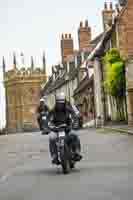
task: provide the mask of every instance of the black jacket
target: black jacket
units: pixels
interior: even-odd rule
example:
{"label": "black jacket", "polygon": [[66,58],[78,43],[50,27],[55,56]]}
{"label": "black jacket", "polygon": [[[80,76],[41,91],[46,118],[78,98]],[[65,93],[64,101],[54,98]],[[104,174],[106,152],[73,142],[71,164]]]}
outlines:
{"label": "black jacket", "polygon": [[66,102],[63,110],[59,110],[57,109],[57,105],[55,105],[55,107],[50,111],[49,116],[50,121],[56,126],[58,126],[62,124],[67,124],[68,127],[72,126],[71,125],[71,117],[75,115],[75,113],[70,103]]}
{"label": "black jacket", "polygon": [[40,116],[44,114],[42,113],[49,112],[49,109],[47,105],[39,105],[37,109],[37,112]]}

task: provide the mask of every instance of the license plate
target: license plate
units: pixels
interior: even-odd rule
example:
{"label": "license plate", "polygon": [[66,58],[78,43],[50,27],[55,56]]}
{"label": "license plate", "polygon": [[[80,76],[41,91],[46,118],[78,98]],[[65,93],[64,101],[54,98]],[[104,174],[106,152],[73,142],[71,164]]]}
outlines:
{"label": "license plate", "polygon": [[64,144],[64,140],[63,138],[60,142],[63,147]]}
{"label": "license plate", "polygon": [[59,137],[64,137],[65,136],[65,132],[59,132]]}
{"label": "license plate", "polygon": [[46,120],[46,116],[43,116],[42,119],[45,120]]}

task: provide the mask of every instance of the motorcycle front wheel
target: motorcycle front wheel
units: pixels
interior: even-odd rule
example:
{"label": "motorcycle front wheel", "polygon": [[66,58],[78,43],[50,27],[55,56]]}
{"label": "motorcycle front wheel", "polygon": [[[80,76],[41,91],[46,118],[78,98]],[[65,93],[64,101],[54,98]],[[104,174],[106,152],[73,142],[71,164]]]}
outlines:
{"label": "motorcycle front wheel", "polygon": [[62,149],[61,152],[61,160],[62,170],[64,174],[68,174],[70,171],[72,167],[71,164],[69,157],[69,150],[66,144]]}

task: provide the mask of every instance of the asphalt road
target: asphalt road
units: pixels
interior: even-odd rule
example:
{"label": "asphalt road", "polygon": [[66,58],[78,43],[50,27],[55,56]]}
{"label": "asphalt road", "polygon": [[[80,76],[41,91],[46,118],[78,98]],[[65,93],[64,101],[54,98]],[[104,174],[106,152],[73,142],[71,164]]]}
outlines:
{"label": "asphalt road", "polygon": [[100,130],[89,129],[91,130],[86,130],[80,131],[80,136],[82,144],[82,151],[84,158],[69,175],[63,175],[60,168],[54,167],[51,164],[48,152],[48,137],[40,135],[39,133],[29,134],[22,134],[6,136],[1,136],[0,139],[0,200],[50,200],[54,199],[63,200],[73,199],[80,200],[133,200],[133,136],[124,135],[114,132],[110,133]]}

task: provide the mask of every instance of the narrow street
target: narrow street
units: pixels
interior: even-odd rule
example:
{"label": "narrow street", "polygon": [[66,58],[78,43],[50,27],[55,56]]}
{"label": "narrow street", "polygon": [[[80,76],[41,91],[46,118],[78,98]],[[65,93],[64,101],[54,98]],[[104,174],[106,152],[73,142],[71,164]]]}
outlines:
{"label": "narrow street", "polygon": [[63,175],[60,168],[54,167],[51,164],[48,151],[48,137],[40,135],[40,133],[29,134],[23,134],[4,136],[0,136],[0,200],[43,200],[45,199],[50,200],[54,199],[63,200],[73,199],[80,200],[132,200],[133,198],[133,136],[130,136],[113,132],[108,132],[103,130],[87,129],[79,132],[82,144],[83,159],[69,175]]}

